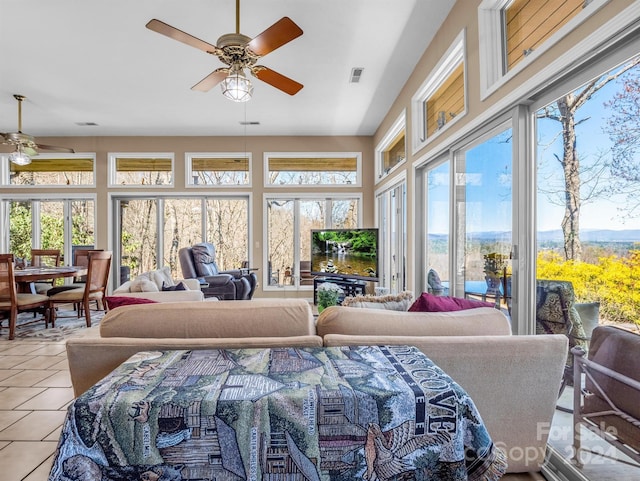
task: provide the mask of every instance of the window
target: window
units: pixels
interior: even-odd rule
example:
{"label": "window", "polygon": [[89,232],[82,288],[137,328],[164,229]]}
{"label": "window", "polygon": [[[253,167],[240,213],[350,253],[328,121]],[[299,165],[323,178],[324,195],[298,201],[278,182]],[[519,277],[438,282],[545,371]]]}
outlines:
{"label": "window", "polygon": [[378,220],[380,244],[379,267],[379,287],[387,288],[390,293],[397,293],[407,289],[406,268],[407,261],[406,256],[407,249],[406,180],[403,175],[399,182],[395,182],[392,187],[377,195]]}
{"label": "window", "polygon": [[5,157],[7,177],[3,184],[22,187],[29,186],[95,186],[94,175],[95,154],[42,154],[32,158],[31,164],[22,166],[9,162]]}
{"label": "window", "polygon": [[119,260],[119,265],[129,266],[132,278],[144,272],[166,266],[170,267],[174,278],[182,278],[178,255],[179,249],[204,241],[213,243],[216,248],[216,262],[221,270],[241,268],[243,262],[249,260],[249,196],[171,197],[156,196],[144,197],[113,197],[118,228],[114,230],[115,249],[114,258]]}
{"label": "window", "polygon": [[10,252],[21,258],[29,258],[31,248],[60,249],[62,262],[69,266],[72,262],[72,246],[85,245],[95,245],[95,199],[84,196],[75,196],[68,198],[58,198],[52,197],[33,199],[33,196],[17,196],[2,201],[2,213],[8,216],[9,229],[0,240],[0,245],[8,245],[6,252]]}
{"label": "window", "polygon": [[127,186],[146,187],[150,187],[173,186],[173,169],[174,157],[173,153],[143,153],[139,154],[125,153],[110,153],[108,158],[109,162],[110,182],[109,187]]}
{"label": "window", "polygon": [[[576,28],[610,0],[568,0],[564,1],[544,0],[483,0],[478,9],[478,15],[481,101],[485,99],[507,81]],[[564,59],[568,63],[584,54],[588,54],[603,38],[599,35],[593,35],[581,44],[580,51],[574,50],[570,59]]]}
{"label": "window", "polygon": [[450,236],[449,232],[450,220],[450,195],[451,191],[450,172],[450,163],[448,159],[442,162],[435,162],[427,166],[424,190],[426,194],[426,219],[422,221],[426,226],[426,259],[425,272],[421,273],[424,291],[428,291],[427,279],[429,269],[433,269],[445,286],[449,286],[452,279],[450,271]]}
{"label": "window", "polygon": [[465,32],[462,31],[441,60],[412,98],[411,102],[413,126],[412,148],[414,153],[426,145],[427,141],[434,137],[466,112],[465,57]]}
{"label": "window", "polygon": [[376,179],[378,180],[386,176],[396,169],[394,168],[403,163],[406,159],[406,145],[405,126],[406,118],[404,110],[403,112],[394,123],[380,143],[376,148]]}
{"label": "window", "polygon": [[265,181],[265,186],[286,186],[297,185],[301,186],[308,185],[314,186],[329,185],[333,186],[340,185],[360,186],[361,182],[361,152],[317,153],[281,153],[267,152],[265,156],[265,170],[266,174]]}
{"label": "window", "polygon": [[188,186],[251,186],[250,175],[251,155],[246,153],[186,153],[186,182]]}
{"label": "window", "polygon": [[357,228],[361,201],[360,196],[338,196],[334,194],[326,198],[309,196],[265,197],[267,230],[264,241],[267,248],[266,268],[264,272],[264,285],[274,289],[292,286],[308,285],[300,278],[301,263],[310,261],[310,229],[327,228]]}
{"label": "window", "polygon": [[425,114],[426,119],[427,137],[434,135],[437,131],[445,127],[445,125],[465,110],[464,97],[464,66],[461,61],[438,88],[427,100],[425,105],[426,109]]}
{"label": "window", "polygon": [[523,0],[515,0],[502,10],[503,31],[505,36],[504,45],[505,72],[511,69],[515,65],[535,50],[557,31],[565,25],[573,18],[581,12],[587,2],[583,0],[567,0],[560,2],[556,0],[539,0],[535,1]]}

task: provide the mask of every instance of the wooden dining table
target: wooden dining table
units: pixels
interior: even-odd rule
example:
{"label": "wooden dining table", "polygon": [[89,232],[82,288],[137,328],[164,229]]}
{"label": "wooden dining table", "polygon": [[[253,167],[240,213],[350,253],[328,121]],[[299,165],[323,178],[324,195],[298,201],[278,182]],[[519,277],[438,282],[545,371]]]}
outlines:
{"label": "wooden dining table", "polygon": [[87,274],[87,267],[83,266],[65,266],[39,267],[33,266],[14,270],[14,275],[18,288],[18,292],[25,293],[35,293],[33,283],[45,281],[51,279],[55,279],[73,277],[79,277]]}

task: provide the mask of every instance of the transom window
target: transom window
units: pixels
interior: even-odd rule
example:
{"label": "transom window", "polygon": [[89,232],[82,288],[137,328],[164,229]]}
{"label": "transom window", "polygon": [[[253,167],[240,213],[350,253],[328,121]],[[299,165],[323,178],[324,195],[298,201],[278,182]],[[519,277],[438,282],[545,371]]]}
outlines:
{"label": "transom window", "polygon": [[314,186],[323,185],[361,185],[361,152],[315,153],[283,153],[267,152],[265,156],[265,169],[266,174],[265,186],[294,185],[310,185]]}
{"label": "transom window", "polygon": [[109,153],[110,187],[123,186],[173,186],[174,153]]}
{"label": "transom window", "polygon": [[570,20],[580,13],[587,3],[583,0],[565,0],[561,2],[554,0],[515,0],[502,10],[505,51],[505,71],[509,70],[538,47]]}
{"label": "transom window", "polygon": [[[478,29],[480,69],[480,99],[484,100],[506,82],[575,29],[611,0],[483,0],[478,8]],[[571,59],[577,58],[582,54],[587,54],[602,38],[598,36],[593,36],[584,40]]]}
{"label": "transom window", "polygon": [[4,185],[27,186],[95,186],[94,176],[95,154],[42,154],[32,158],[31,164],[19,165],[6,161],[8,175],[3,183]]}
{"label": "transom window", "polygon": [[404,110],[401,115],[396,120],[384,137],[376,148],[376,179],[380,179],[387,175],[406,160],[406,139],[405,130],[406,116]]}
{"label": "transom window", "polygon": [[251,184],[250,175],[251,154],[243,153],[186,153],[187,172],[186,181],[188,186],[209,186],[213,185],[224,186],[237,186],[235,185],[247,186]]}
{"label": "transom window", "polygon": [[446,128],[452,123],[466,113],[465,56],[465,32],[462,31],[437,65],[414,95],[411,102],[412,110],[413,139],[412,144],[413,154],[426,145],[428,141]]}
{"label": "transom window", "polygon": [[460,62],[438,88],[433,95],[428,98],[425,104],[426,110],[425,114],[426,118],[427,136],[431,136],[459,114],[463,112],[465,107],[464,98],[464,64]]}

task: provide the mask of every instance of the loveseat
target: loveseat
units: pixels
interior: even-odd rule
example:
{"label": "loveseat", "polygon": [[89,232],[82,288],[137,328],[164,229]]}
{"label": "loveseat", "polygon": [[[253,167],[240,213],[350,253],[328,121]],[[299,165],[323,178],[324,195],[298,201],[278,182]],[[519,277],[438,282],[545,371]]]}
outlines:
{"label": "loveseat", "polygon": [[336,306],[325,309],[315,323],[308,302],[301,300],[254,299],[250,301],[178,304],[159,304],[121,307],[109,312],[99,326],[101,336],[92,337],[68,339],[67,350],[74,393],[80,394],[135,352],[149,350],[288,346],[295,347],[363,345],[416,345],[468,392],[478,408],[496,445],[504,449],[509,461],[508,472],[538,472],[544,460],[548,428],[552,418],[567,352],[567,337],[560,335],[532,336],[512,336],[509,321],[501,312],[492,308],[482,308],[446,313],[406,312]]}
{"label": "loveseat", "polygon": [[169,266],[164,268],[143,273],[131,280],[125,282],[112,292],[112,296],[116,296],[143,299],[149,299],[156,302],[169,302],[200,301],[204,300],[204,295],[201,290],[199,281],[196,279],[181,279],[175,280],[171,278]]}

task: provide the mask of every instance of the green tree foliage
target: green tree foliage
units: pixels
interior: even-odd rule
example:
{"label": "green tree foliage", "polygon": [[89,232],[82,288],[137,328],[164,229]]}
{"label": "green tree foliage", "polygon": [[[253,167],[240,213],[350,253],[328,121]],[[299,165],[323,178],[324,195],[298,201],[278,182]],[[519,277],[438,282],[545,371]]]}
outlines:
{"label": "green tree foliage", "polygon": [[32,227],[31,224],[31,215],[30,204],[16,202],[11,203],[9,221],[10,219],[10,251],[16,256],[22,258],[29,257],[32,243],[31,236]]}
{"label": "green tree foliage", "polygon": [[640,280],[640,250],[631,250],[628,256],[622,257],[615,255],[600,257],[597,262],[591,263],[569,260],[565,261],[559,253],[551,251],[543,251],[538,254],[537,267],[537,278],[542,279],[550,279],[563,280],[572,282],[576,296],[576,302],[600,302],[600,319],[608,322],[623,323],[634,323],[640,326],[640,292],[637,287]]}

